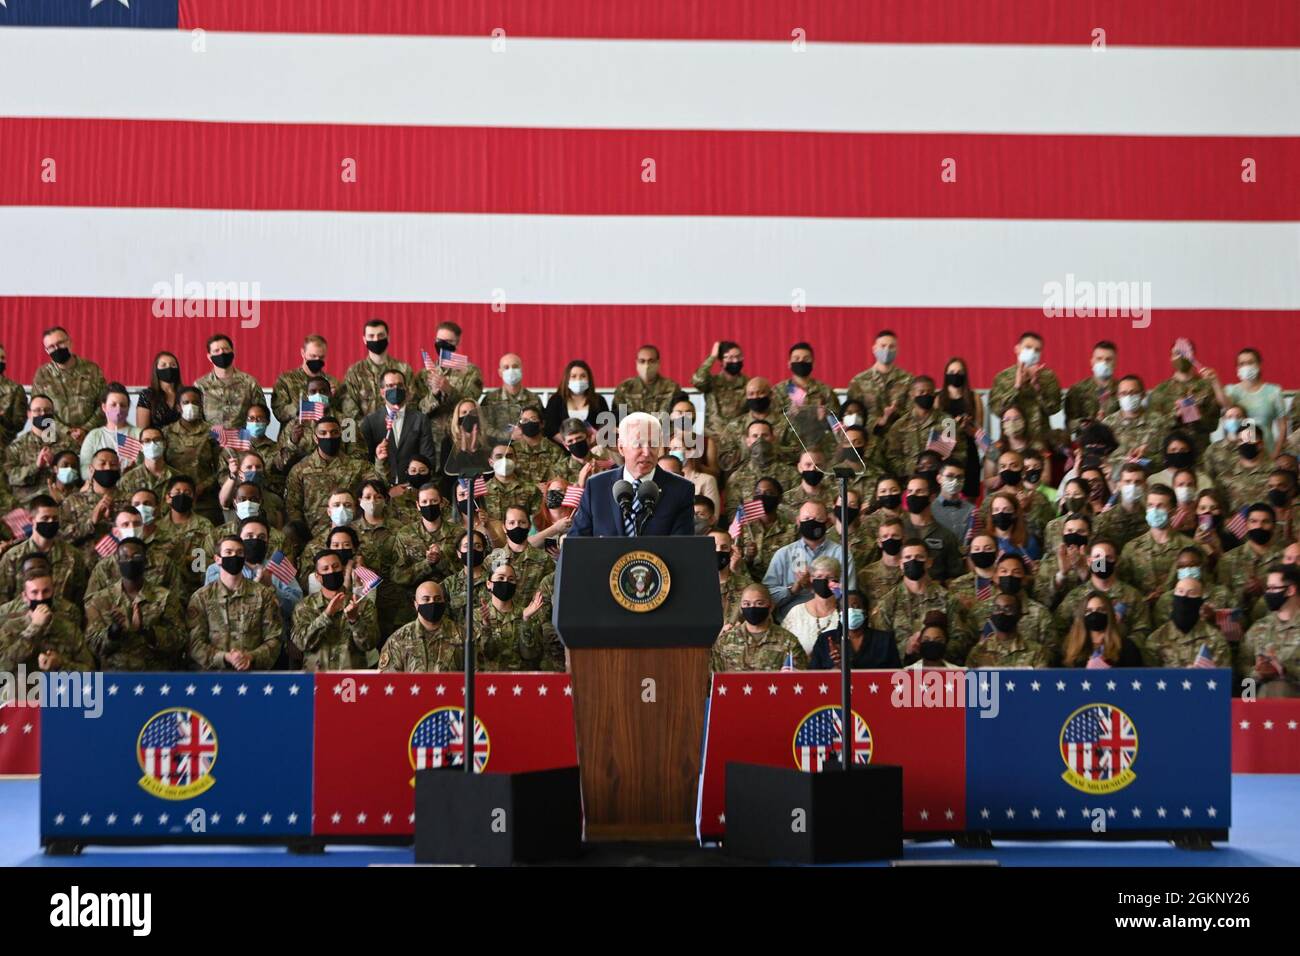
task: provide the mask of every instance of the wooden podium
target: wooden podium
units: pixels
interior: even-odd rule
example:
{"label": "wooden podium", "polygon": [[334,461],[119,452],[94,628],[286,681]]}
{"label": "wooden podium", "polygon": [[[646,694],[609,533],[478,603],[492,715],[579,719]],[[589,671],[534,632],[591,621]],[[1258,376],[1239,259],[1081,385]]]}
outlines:
{"label": "wooden podium", "polygon": [[709,689],[710,651],[720,629],[722,614],[714,545],[710,537],[566,538],[556,574],[554,624],[569,652],[586,840],[694,840],[704,720]]}

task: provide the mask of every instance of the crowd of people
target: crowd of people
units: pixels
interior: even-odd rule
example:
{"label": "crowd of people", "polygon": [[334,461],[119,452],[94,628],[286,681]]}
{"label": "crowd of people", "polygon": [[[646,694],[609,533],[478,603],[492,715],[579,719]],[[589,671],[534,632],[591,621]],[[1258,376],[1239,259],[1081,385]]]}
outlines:
{"label": "crowd of people", "polygon": [[[375,318],[362,328],[363,356],[336,377],[324,337],[307,335],[298,362],[269,388],[236,367],[232,337],[210,337],[207,372],[188,385],[175,354],[158,352],[135,402],[56,326],[41,335],[46,358],[28,387],[4,377],[0,347],[0,426],[5,480],[0,490],[0,670],[33,669],[460,669],[466,605],[474,614],[478,665],[485,670],[563,670],[566,656],[551,623],[555,562],[587,478],[620,462],[610,428],[634,411],[657,415],[666,425],[659,464],[695,485],[695,532],[714,539],[725,623],[713,650],[715,669],[836,668],[846,652],[856,667],[1231,667],[1262,696],[1300,692],[1300,513],[1297,502],[1300,402],[1288,412],[1280,387],[1263,381],[1261,353],[1242,348],[1233,385],[1197,361],[1193,342],[1173,342],[1169,378],[1154,384],[1122,372],[1115,343],[1097,342],[1086,378],[1064,387],[1048,363],[1042,335],[1024,332],[984,397],[976,394],[965,360],[954,356],[936,376],[905,371],[894,332],[876,334],[867,367],[839,390],[816,378],[813,346],[795,343],[779,380],[749,373],[740,343],[716,342],[685,388],[661,374],[658,348],[639,348],[634,372],[605,399],[587,362],[574,358],[546,400],[525,384],[519,355],[501,356],[492,389],[461,350],[462,329],[444,321],[416,369],[391,355],[388,324]],[[504,416],[507,422],[482,449],[492,470],[477,482],[445,476],[445,462]],[[855,466],[844,501],[831,467],[848,459]],[[848,581],[847,649],[840,644],[841,580]]]}

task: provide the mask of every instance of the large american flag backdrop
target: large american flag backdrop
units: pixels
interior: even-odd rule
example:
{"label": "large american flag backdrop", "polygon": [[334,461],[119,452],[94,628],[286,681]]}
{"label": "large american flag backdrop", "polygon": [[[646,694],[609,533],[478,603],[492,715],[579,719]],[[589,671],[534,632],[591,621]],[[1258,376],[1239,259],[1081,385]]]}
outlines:
{"label": "large american flag backdrop", "polygon": [[[1267,347],[1300,317],[1300,10],[1294,0],[1029,0],[874,2],[859,0],[666,0],[653,4],[523,0],[252,3],[234,0],[7,0],[0,7],[0,337],[9,347],[9,373],[26,382],[43,357],[32,332],[59,321],[112,378],[144,383],[150,346],[177,350],[187,380],[204,373],[203,337],[216,329],[234,331],[240,364],[267,385],[296,359],[302,334],[319,330],[335,345],[327,368],[337,373],[362,354],[360,322],[377,314],[391,321],[396,356],[415,363],[441,317],[466,326],[465,351],[489,367],[507,349],[523,354],[528,383],[552,386],[569,356],[588,358],[602,387],[632,373],[633,348],[646,340],[665,345],[664,372],[683,381],[718,336],[742,340],[751,373],[781,374],[789,344],[804,337],[820,348],[816,375],[839,386],[869,362],[863,334],[887,324],[903,334],[902,365],[935,373],[951,352],[965,352],[977,385],[1010,363],[1010,342],[1023,327],[1044,327],[1049,361],[1067,381],[1084,375],[1090,343],[1102,336],[1128,343],[1121,369],[1163,378],[1173,335],[1191,335],[1206,363],[1227,368],[1240,344]],[[1149,282],[1155,321],[1143,330],[1124,318],[1045,319],[1044,284]],[[225,318],[154,318],[157,285],[256,282],[261,299],[256,328]],[[1288,387],[1300,385],[1296,364],[1276,361],[1265,372]]]}

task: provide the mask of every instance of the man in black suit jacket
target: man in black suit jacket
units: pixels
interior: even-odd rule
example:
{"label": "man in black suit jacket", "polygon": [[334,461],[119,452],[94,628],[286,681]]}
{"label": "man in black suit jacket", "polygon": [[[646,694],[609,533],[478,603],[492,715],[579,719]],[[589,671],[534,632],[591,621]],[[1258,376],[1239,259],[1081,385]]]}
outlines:
{"label": "man in black suit jacket", "polygon": [[[361,423],[361,433],[371,456],[392,483],[406,483],[409,463],[413,455],[420,454],[432,463],[437,459],[430,420],[417,409],[408,406],[405,378],[400,370],[394,369],[384,373],[382,380],[384,406],[364,417]],[[388,418],[390,414],[395,415],[391,436]]]}
{"label": "man in black suit jacket", "polygon": [[[612,468],[588,478],[580,504],[573,517],[569,536],[627,536],[628,532],[622,511],[613,496],[613,486],[620,480],[627,480],[635,486],[650,478],[661,490],[656,508],[640,529],[640,536],[690,535],[694,534],[694,484],[688,480],[659,468],[656,463],[664,450],[659,419],[645,413],[635,413],[624,418],[619,426],[618,449],[625,461],[624,468]],[[639,502],[634,513],[634,518],[640,517]]]}

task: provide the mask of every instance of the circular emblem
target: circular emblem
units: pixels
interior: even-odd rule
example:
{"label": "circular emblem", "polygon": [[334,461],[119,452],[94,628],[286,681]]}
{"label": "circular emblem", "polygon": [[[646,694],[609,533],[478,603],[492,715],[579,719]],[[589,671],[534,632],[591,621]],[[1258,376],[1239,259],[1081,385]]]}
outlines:
{"label": "circular emblem", "polygon": [[212,770],[217,758],[217,738],[212,724],[199,712],[186,708],[172,708],[157,713],[146,722],[138,736],[136,757],[143,775],[137,784],[155,797],[170,800],[186,800],[203,793],[216,783]]}
{"label": "circular emblem", "polygon": [[1112,704],[1091,703],[1077,709],[1065,720],[1060,737],[1060,752],[1067,769],[1061,776],[1073,788],[1089,794],[1110,793],[1122,789],[1137,779],[1133,768],[1138,750],[1138,737],[1136,725],[1128,714]]}
{"label": "circular emblem", "polygon": [[[810,773],[820,771],[829,759],[838,762],[843,750],[843,739],[840,707],[828,704],[813,710],[800,721],[795,730],[792,744],[795,767]],[[854,764],[868,764],[872,758],[873,742],[869,727],[861,715],[853,711],[854,730],[853,759]]]}
{"label": "circular emblem", "polygon": [[628,610],[639,613],[653,611],[667,599],[671,584],[670,572],[664,562],[656,555],[648,551],[638,550],[623,555],[612,567],[609,582],[612,596],[619,605]]}
{"label": "circular emblem", "polygon": [[[464,709],[459,706],[445,706],[428,712],[419,719],[413,728],[408,741],[408,757],[411,767],[416,770],[464,765]],[[476,715],[474,724],[473,754],[476,772],[483,771],[489,759],[490,739],[482,720]]]}

